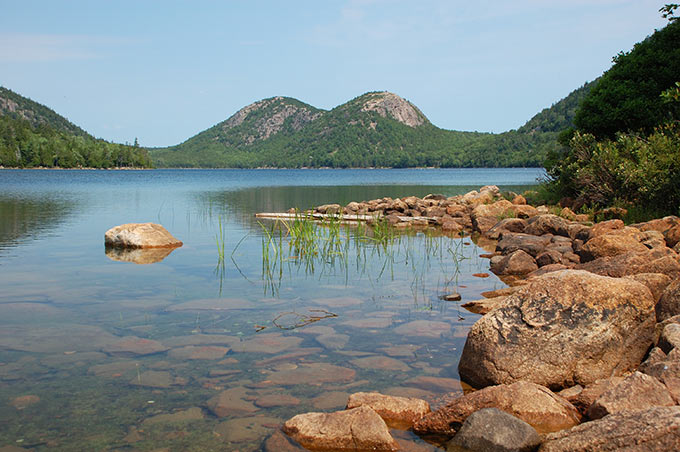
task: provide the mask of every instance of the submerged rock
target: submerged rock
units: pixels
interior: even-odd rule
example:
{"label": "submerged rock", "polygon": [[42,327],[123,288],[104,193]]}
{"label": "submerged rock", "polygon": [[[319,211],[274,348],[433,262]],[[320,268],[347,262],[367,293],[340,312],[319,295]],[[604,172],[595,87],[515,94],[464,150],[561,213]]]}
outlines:
{"label": "submerged rock", "polygon": [[157,341],[133,336],[126,336],[115,342],[107,345],[102,348],[102,351],[109,354],[119,356],[138,356],[147,355],[164,352],[168,350],[168,347]]}
{"label": "submerged rock", "polygon": [[384,356],[367,356],[369,357],[358,358],[351,360],[350,363],[359,368],[364,369],[387,370],[399,371],[406,372],[410,370],[410,367],[402,361],[392,358]]}
{"label": "submerged rock", "polygon": [[130,223],[114,227],[105,232],[105,244],[108,247],[123,248],[173,248],[180,247],[184,244],[171,235],[163,226],[152,223]]}
{"label": "submerged rock", "polygon": [[25,395],[23,396],[15,397],[10,401],[10,405],[11,405],[18,410],[22,410],[26,408],[39,402],[41,398],[35,395]]}
{"label": "submerged rock", "polygon": [[215,360],[220,359],[229,352],[230,349],[226,347],[216,346],[188,346],[184,347],[173,349],[168,352],[168,357],[179,360]]}
{"label": "submerged rock", "polygon": [[443,393],[462,392],[461,382],[457,379],[451,378],[427,376],[422,375],[408,379],[404,383],[407,385],[416,387],[426,391],[433,391]]}
{"label": "submerged rock", "polygon": [[306,449],[303,448],[296,444],[289,438],[280,430],[276,430],[264,443],[264,452],[306,452]]}
{"label": "submerged rock", "polygon": [[284,406],[295,406],[300,404],[300,399],[290,395],[286,394],[267,394],[260,397],[255,401],[255,405],[262,408],[268,408]]}
{"label": "submerged rock", "polygon": [[529,284],[507,298],[503,305],[484,316],[474,324],[468,336],[459,364],[460,375],[467,382],[476,387],[527,380],[555,389],[588,384],[598,379],[621,374],[638,366],[652,343],[654,331],[654,302],[648,288],[632,280],[602,277],[584,271],[562,270],[532,279]]}
{"label": "submerged rock", "polygon": [[399,449],[397,444],[390,434],[387,426],[381,417],[373,410],[365,405],[358,408],[332,413],[308,413],[295,416],[284,424],[283,431],[305,447],[311,449],[394,451]]}
{"label": "submerged rock", "polygon": [[286,336],[276,333],[271,333],[267,334],[262,334],[239,343],[235,343],[231,346],[233,351],[239,353],[255,353],[276,354],[299,346],[303,339],[298,337]]}
{"label": "submerged rock", "polygon": [[356,374],[354,370],[326,363],[301,363],[299,367],[294,369],[278,371],[273,373],[268,376],[268,381],[276,385],[288,385],[311,384],[349,382],[353,380]]}
{"label": "submerged rock", "polygon": [[256,417],[249,417],[230,419],[219,424],[214,428],[213,433],[228,443],[237,443],[253,441],[263,439],[280,426],[281,420],[277,418],[264,416],[258,416]]}
{"label": "submerged rock", "polygon": [[471,452],[530,452],[536,449],[541,442],[541,438],[535,429],[525,422],[503,411],[493,408],[485,408],[474,413],[468,417],[456,435],[448,444],[448,451],[457,451],[450,446],[461,447]]}
{"label": "submerged rock", "polygon": [[156,415],[145,419],[142,424],[146,426],[148,425],[163,424],[183,424],[204,419],[205,417],[201,409],[197,407],[193,407],[188,409],[178,411],[173,413]]}
{"label": "submerged rock", "polygon": [[415,320],[399,326],[394,329],[395,333],[400,335],[438,338],[445,334],[450,333],[451,327],[448,323],[437,321],[419,320]]}
{"label": "submerged rock", "polygon": [[149,370],[139,374],[129,381],[129,385],[147,387],[153,388],[166,389],[176,384],[177,380],[167,371],[157,371]]}
{"label": "submerged rock", "polygon": [[342,409],[346,407],[347,401],[350,395],[348,392],[338,391],[331,391],[327,392],[324,392],[310,400],[312,406],[316,409],[321,410]]}
{"label": "submerged rock", "polygon": [[248,396],[246,387],[234,387],[222,392],[208,400],[206,404],[209,410],[219,417],[223,417],[241,415],[252,413],[258,411],[258,408],[253,405],[250,401],[246,400]]}

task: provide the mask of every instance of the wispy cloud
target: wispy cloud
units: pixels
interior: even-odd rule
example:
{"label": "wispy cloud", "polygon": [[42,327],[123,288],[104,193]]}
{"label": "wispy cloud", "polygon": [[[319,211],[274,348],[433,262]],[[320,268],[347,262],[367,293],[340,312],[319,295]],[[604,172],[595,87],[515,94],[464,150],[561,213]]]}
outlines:
{"label": "wispy cloud", "polygon": [[83,60],[94,59],[103,57],[106,47],[132,43],[127,39],[82,35],[48,34],[0,33],[0,62],[50,62],[68,60]]}

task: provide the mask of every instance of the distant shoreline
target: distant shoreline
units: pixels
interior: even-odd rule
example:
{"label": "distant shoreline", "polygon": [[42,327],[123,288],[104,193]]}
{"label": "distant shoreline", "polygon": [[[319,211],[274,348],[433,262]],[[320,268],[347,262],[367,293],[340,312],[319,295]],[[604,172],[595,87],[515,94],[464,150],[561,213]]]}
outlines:
{"label": "distant shoreline", "polygon": [[28,168],[16,167],[8,167],[0,166],[0,170],[103,170],[107,171],[114,170],[112,171],[121,170],[148,170],[159,169],[157,168],[131,167],[116,167],[106,168],[84,167],[32,167]]}
{"label": "distant shoreline", "polygon": [[104,170],[108,171],[153,170],[440,170],[495,169],[501,170],[506,169],[534,169],[543,167],[524,167],[520,166],[512,167],[345,167],[341,168],[331,167],[258,167],[248,168],[226,167],[156,167],[152,168],[138,167],[116,167],[106,168],[84,167],[32,167],[28,168],[16,167],[5,167],[0,165],[0,170]]}

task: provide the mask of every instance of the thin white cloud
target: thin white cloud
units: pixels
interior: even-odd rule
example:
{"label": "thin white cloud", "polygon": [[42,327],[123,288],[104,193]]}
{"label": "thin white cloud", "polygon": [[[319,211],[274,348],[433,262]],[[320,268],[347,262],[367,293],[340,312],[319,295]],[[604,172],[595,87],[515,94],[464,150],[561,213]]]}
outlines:
{"label": "thin white cloud", "polygon": [[132,43],[127,39],[82,35],[48,34],[4,33],[0,33],[0,62],[51,62],[69,60],[84,60],[102,58],[105,47]]}

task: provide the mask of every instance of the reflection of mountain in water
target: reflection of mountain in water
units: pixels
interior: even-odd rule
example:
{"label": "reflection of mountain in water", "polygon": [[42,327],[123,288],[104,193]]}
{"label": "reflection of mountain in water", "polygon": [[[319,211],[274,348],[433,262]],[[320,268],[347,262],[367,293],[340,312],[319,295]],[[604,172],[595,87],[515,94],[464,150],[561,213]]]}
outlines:
{"label": "reflection of mountain in water", "polygon": [[35,238],[55,228],[74,212],[74,203],[61,199],[57,200],[51,199],[23,198],[0,198],[0,250],[14,246],[24,241]]}
{"label": "reflection of mountain in water", "polygon": [[[205,214],[233,214],[239,217],[246,223],[255,223],[254,214],[260,212],[284,212],[291,208],[306,209],[323,204],[336,203],[344,205],[352,201],[362,201],[385,197],[424,196],[431,193],[443,194],[447,196],[453,196],[481,188],[477,186],[434,186],[388,185],[358,186],[290,186],[249,188],[240,190],[217,192],[204,192],[199,194],[198,200],[203,209]],[[503,186],[502,190],[521,192],[530,188],[530,186]]]}

